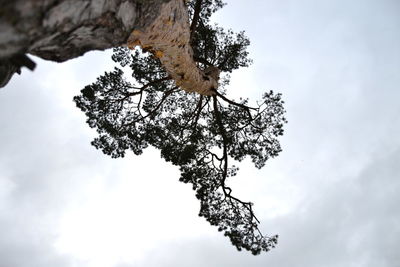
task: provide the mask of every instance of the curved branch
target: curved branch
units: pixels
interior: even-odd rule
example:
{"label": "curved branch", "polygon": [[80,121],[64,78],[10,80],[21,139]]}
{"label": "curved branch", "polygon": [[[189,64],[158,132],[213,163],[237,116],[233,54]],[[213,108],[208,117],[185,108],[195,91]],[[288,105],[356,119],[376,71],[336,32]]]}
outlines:
{"label": "curved branch", "polygon": [[252,117],[250,110],[250,109],[255,110],[259,110],[256,108],[251,107],[238,103],[237,103],[227,98],[216,90],[215,91],[216,96],[220,97],[221,99],[230,104],[241,108],[246,110],[251,120],[253,120]]}
{"label": "curved branch", "polygon": [[227,149],[228,143],[225,129],[222,122],[221,115],[218,108],[217,96],[213,96],[213,104],[216,121],[219,127],[221,136],[222,136],[223,142],[223,156],[222,160],[224,161],[223,172],[223,177],[221,181],[222,190],[223,190],[225,197],[230,197],[228,198],[236,201],[244,206],[250,213],[251,218],[255,219],[258,224],[260,222],[253,212],[252,207],[251,208],[252,204],[251,202],[244,202],[237,198],[231,195],[231,188],[227,187],[225,183],[227,176],[228,164],[228,160]]}

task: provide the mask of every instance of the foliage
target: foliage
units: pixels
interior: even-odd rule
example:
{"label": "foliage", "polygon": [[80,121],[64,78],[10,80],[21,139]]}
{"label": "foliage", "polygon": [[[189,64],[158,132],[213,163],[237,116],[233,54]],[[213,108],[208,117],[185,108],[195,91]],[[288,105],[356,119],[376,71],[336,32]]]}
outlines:
{"label": "foliage", "polygon": [[[284,114],[283,102],[280,94],[275,94],[271,91],[264,94],[261,101],[254,107],[249,107],[247,99],[240,99],[238,103],[226,97],[224,88],[229,82],[229,75],[224,75],[214,96],[204,96],[194,93],[187,93],[175,85],[161,65],[159,60],[150,54],[137,50],[131,51],[125,48],[115,48],[112,59],[122,67],[129,67],[132,71],[132,80],[126,81],[123,70],[118,68],[99,77],[96,82],[85,87],[74,99],[77,105],[86,114],[88,125],[97,129],[99,136],[91,143],[97,148],[114,158],[123,157],[128,149],[139,155],[149,144],[160,150],[164,159],[180,167],[181,173],[180,181],[191,184],[201,205],[199,214],[224,233],[239,250],[246,249],[255,254],[268,250],[277,244],[277,236],[263,236],[258,228],[259,221],[254,214],[252,203],[242,201],[231,194],[232,190],[227,184],[227,178],[237,174],[238,168],[227,163],[232,159],[240,161],[249,156],[257,168],[261,168],[269,158],[277,156],[281,149],[277,137],[283,134]],[[247,66],[251,63],[246,50],[250,42],[242,31],[235,35],[231,30],[225,31],[217,26],[210,26],[210,15],[224,5],[218,0],[205,0],[200,2],[189,1],[189,11],[192,17],[192,44],[195,59],[200,67],[217,66],[223,72],[228,73],[237,68]],[[199,21],[194,22],[197,12]]]}

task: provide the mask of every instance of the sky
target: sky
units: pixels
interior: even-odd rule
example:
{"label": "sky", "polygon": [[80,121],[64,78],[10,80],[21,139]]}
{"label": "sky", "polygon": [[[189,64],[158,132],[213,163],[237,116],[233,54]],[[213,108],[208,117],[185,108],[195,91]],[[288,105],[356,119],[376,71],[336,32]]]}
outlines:
{"label": "sky", "polygon": [[247,252],[238,252],[223,235],[198,216],[199,205],[190,186],[178,182],[179,169],[161,160],[158,151],[149,147],[141,157],[129,153],[124,159],[110,159],[89,144],[96,134],[85,122],[85,115],[75,107],[72,97],[106,70],[112,69],[111,51],[87,53],[82,57],[60,64],[34,58],[38,65],[34,73],[26,70],[12,79],[8,86],[0,90],[0,267],[95,267],[174,266],[250,266],[311,267],[327,266],[400,267],[400,163],[400,72],[400,2],[387,0],[322,1],[264,0],[243,1],[233,0],[214,17],[220,25],[237,31],[245,30],[251,41],[250,54],[255,63],[250,67],[233,72],[231,85],[227,88],[228,96],[258,99],[267,89],[282,93],[289,123],[285,125],[285,133],[281,140],[283,151],[278,157],[269,161],[263,169],[257,170],[247,160],[240,164],[240,172],[228,183],[240,198],[252,201],[263,233],[280,235],[277,248],[256,257]]}

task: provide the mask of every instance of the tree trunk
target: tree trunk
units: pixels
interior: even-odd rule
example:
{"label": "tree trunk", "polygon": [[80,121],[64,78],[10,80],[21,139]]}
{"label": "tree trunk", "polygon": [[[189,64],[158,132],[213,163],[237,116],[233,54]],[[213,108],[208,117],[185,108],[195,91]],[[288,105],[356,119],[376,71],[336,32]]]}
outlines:
{"label": "tree trunk", "polygon": [[23,56],[27,53],[52,61],[62,62],[82,55],[87,51],[100,50],[123,45],[133,46],[140,45],[145,49],[149,49],[162,63],[177,85],[190,92],[194,91],[210,96],[217,87],[218,70],[214,69],[212,74],[205,75],[203,71],[199,69],[193,59],[193,53],[189,43],[190,35],[188,12],[183,0],[88,0],[84,1],[66,0],[22,0],[6,1],[2,0],[0,14],[0,87],[5,86],[15,72],[19,73],[23,65],[33,70],[32,61]]}
{"label": "tree trunk", "polygon": [[214,95],[218,86],[219,72],[218,67],[210,68],[206,71],[200,70],[193,58],[193,51],[190,45],[190,28],[187,8],[182,0],[173,0],[163,5],[158,17],[154,22],[142,31],[137,30],[133,31],[128,41],[128,46],[132,48],[138,45],[152,53],[159,58],[162,64],[169,74],[175,80],[176,84],[186,91],[191,92],[196,92],[203,95]]}
{"label": "tree trunk", "polygon": [[82,1],[68,0],[9,0],[1,1],[0,18],[0,58],[9,58],[17,54],[29,53],[45,59],[60,62],[77,57],[91,50],[102,50],[124,44],[134,29],[144,29],[157,18],[163,3],[167,3],[172,0],[86,0]]}

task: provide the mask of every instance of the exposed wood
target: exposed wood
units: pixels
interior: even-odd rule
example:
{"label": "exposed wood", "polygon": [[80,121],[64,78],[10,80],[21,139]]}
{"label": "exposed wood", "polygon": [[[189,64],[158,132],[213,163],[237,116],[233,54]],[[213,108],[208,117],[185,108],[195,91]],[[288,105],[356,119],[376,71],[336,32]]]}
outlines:
{"label": "exposed wood", "polygon": [[163,5],[158,17],[150,26],[142,31],[134,30],[128,40],[128,47],[133,48],[138,45],[151,52],[160,59],[162,64],[178,86],[188,92],[196,92],[202,95],[215,95],[215,91],[218,87],[219,69],[215,67],[211,67],[204,71],[198,67],[193,57],[193,51],[190,45],[190,28],[187,8],[182,0],[173,0]]}

